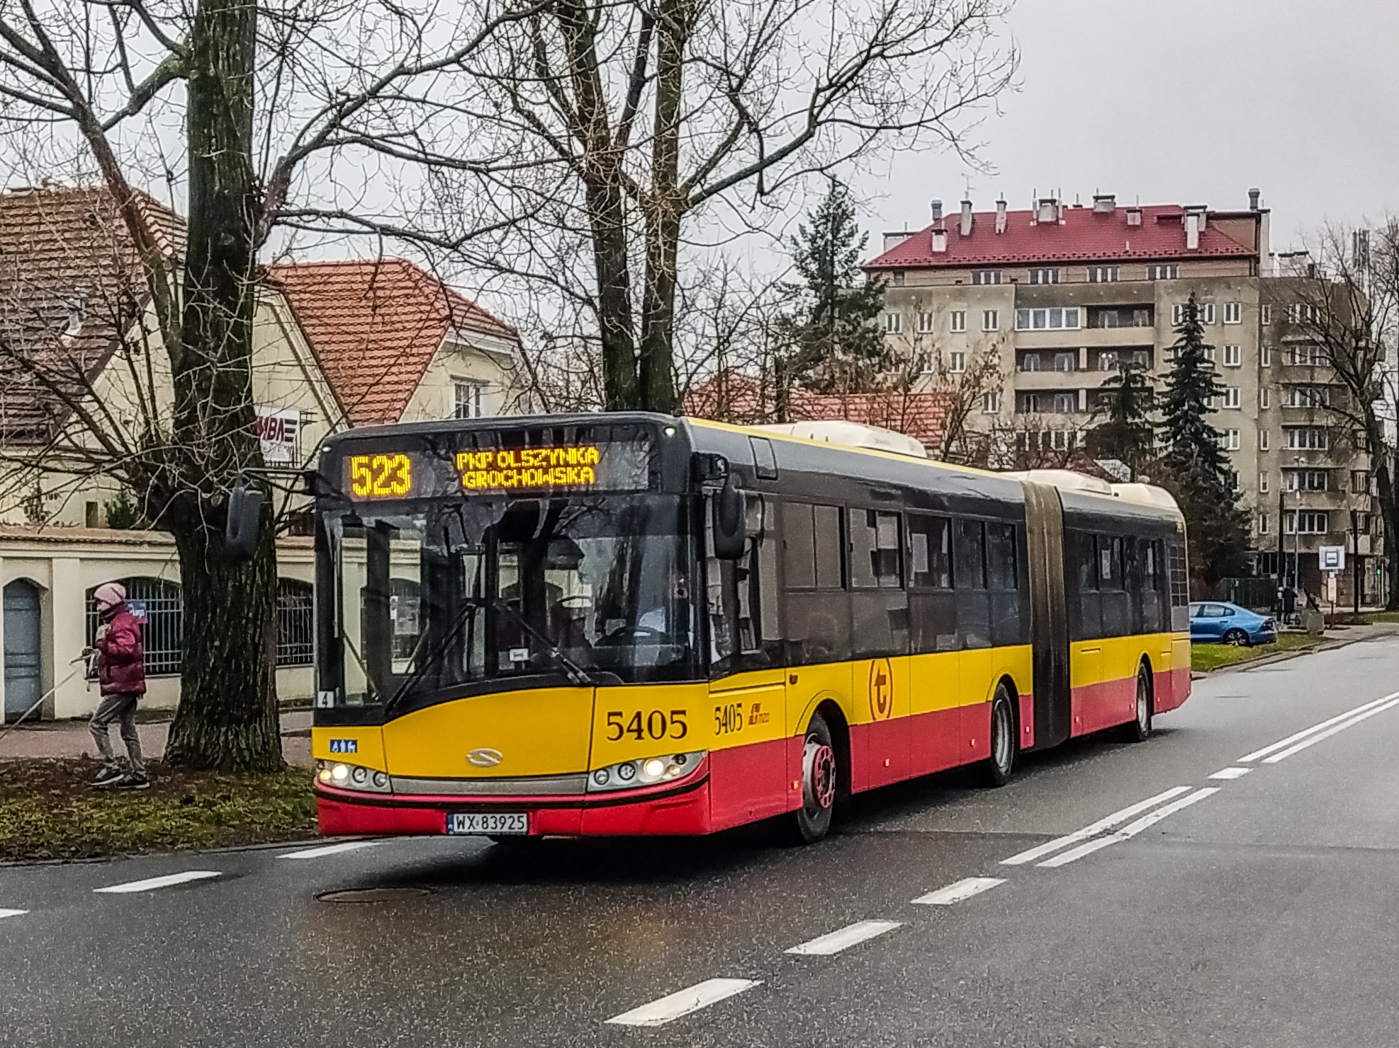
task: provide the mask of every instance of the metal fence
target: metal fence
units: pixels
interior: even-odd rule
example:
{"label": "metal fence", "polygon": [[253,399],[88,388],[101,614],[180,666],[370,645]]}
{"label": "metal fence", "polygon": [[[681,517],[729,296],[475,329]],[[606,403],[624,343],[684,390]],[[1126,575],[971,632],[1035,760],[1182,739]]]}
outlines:
{"label": "metal fence", "polygon": [[[149,577],[134,577],[120,580],[126,590],[128,608],[142,626],[146,673],[151,676],[181,673],[183,637],[183,604],[181,588],[178,583]],[[91,588],[86,595],[87,643],[91,646],[94,642],[99,621]]]}
{"label": "metal fence", "polygon": [[277,632],[276,663],[277,667],[311,665],[314,659],[313,586],[298,580],[282,578],[279,582],[276,604],[276,626]]}

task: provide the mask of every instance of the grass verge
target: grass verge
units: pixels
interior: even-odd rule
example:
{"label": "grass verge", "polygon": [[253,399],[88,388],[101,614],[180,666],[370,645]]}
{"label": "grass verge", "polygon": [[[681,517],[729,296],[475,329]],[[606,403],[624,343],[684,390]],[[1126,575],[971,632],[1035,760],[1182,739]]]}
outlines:
{"label": "grass verge", "polygon": [[1250,647],[1235,647],[1224,644],[1192,644],[1192,669],[1204,672],[1248,662],[1282,652],[1304,651],[1317,646],[1326,638],[1300,633],[1281,633],[1275,643]]}
{"label": "grass verge", "polygon": [[84,858],[158,850],[219,847],[304,839],[316,834],[315,808],[307,770],[293,767],[271,775],[234,775],[163,768],[158,762],[149,766],[154,785],[146,791],[97,790],[88,785],[99,767],[96,761],[84,760],[19,760],[0,763],[0,861]]}

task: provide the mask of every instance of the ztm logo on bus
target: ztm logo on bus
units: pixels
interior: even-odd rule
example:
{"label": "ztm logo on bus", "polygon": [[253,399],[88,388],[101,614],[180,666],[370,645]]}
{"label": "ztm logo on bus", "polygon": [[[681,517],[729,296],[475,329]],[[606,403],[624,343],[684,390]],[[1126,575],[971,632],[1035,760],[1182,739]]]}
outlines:
{"label": "ztm logo on bus", "polygon": [[872,717],[877,720],[888,720],[892,715],[894,695],[893,675],[889,659],[875,659],[871,665],[869,681],[869,694]]}

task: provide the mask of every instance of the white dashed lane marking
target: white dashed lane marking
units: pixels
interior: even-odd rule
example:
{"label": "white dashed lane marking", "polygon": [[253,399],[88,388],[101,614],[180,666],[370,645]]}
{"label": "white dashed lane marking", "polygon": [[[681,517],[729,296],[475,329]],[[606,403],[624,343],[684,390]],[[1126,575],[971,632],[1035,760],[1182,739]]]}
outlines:
{"label": "white dashed lane marking", "polygon": [[0,908],[0,919],[24,915],[30,911],[20,909],[6,909]]}
{"label": "white dashed lane marking", "polygon": [[851,924],[846,927],[819,937],[784,951],[789,954],[808,956],[826,956],[833,955],[853,946],[893,930],[901,926],[901,922],[882,920],[866,920]]}
{"label": "white dashed lane marking", "polygon": [[1239,758],[1238,763],[1249,763],[1282,750],[1287,751],[1269,759],[1264,763],[1274,763],[1304,747],[1293,745],[1303,740],[1309,740],[1306,745],[1335,733],[1365,717],[1394,705],[1399,698],[1399,691],[1363,704],[1296,733],[1284,739]]}
{"label": "white dashed lane marking", "polygon": [[1189,786],[1176,786],[1152,797],[1115,812],[1079,830],[1017,854],[1001,862],[1002,865],[1020,865],[1034,861],[1070,845],[1087,840],[1163,802],[1189,792]]}
{"label": "white dashed lane marking", "polygon": [[936,905],[952,905],[986,891],[1005,882],[1002,878],[970,877],[956,882],[945,887],[912,900],[913,904]]}
{"label": "white dashed lane marking", "polygon": [[1263,763],[1274,764],[1375,715],[1379,714],[1399,705],[1399,697],[1389,697],[1389,701],[1316,733],[1285,749],[1264,758]]}
{"label": "white dashed lane marking", "polygon": [[1205,787],[1155,810],[1110,835],[1089,841],[1037,865],[1044,867],[1060,867],[1103,848],[1129,839],[1154,824],[1182,809],[1219,792],[1219,787]]}
{"label": "white dashed lane marking", "polygon": [[607,1024],[641,1027],[657,1027],[762,984],[760,980],[713,978],[606,1020]]}
{"label": "white dashed lane marking", "polygon": [[306,860],[349,852],[377,845],[383,842],[375,840],[345,842],[284,853],[277,857],[281,859]]}
{"label": "white dashed lane marking", "polygon": [[218,878],[221,874],[215,871],[191,870],[179,873],[119,884],[93,889],[97,893],[110,893],[119,894],[143,892],[199,880]]}
{"label": "white dashed lane marking", "polygon": [[1249,773],[1252,769],[1236,766],[1232,766],[1220,770],[1208,776],[1212,780],[1232,780],[1240,778]]}

